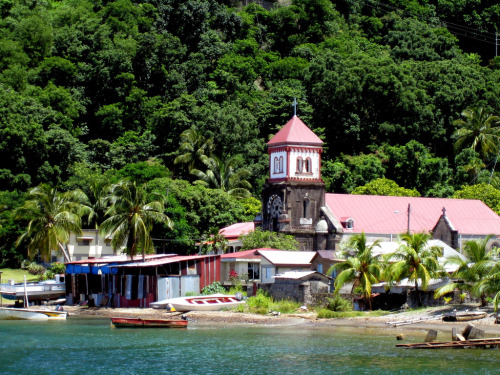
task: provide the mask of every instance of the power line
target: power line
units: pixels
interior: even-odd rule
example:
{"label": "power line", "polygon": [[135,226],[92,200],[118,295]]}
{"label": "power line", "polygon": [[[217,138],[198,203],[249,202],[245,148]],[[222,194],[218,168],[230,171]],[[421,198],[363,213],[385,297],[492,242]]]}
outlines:
{"label": "power line", "polygon": [[482,42],[487,44],[496,45],[497,41],[496,33],[484,32],[479,31],[475,28],[464,25],[442,20],[438,17],[428,17],[418,14],[412,13],[408,11],[391,5],[378,2],[374,4],[369,3],[369,0],[365,0],[365,5],[372,8],[388,13],[390,11],[397,11],[407,16],[413,17],[432,23],[438,22],[440,24],[445,26],[451,33]]}

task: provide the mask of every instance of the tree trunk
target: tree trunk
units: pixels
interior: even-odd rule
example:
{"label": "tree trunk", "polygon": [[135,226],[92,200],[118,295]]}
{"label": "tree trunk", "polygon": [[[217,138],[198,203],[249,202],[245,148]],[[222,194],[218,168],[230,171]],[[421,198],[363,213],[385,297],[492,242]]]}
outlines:
{"label": "tree trunk", "polygon": [[69,254],[60,242],[58,242],[58,245],[63,254],[66,261],[67,262],[71,262],[71,260]]}
{"label": "tree trunk", "polygon": [[417,303],[417,307],[421,307],[422,305],[421,301],[420,300],[420,296],[418,286],[418,280],[416,280],[415,283],[415,292]]}

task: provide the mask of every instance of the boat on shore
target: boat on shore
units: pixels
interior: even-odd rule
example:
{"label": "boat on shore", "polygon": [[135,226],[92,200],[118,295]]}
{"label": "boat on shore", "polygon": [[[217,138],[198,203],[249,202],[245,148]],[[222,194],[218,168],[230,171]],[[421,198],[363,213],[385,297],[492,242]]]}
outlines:
{"label": "boat on shore", "polygon": [[487,316],[487,313],[482,311],[463,311],[461,312],[455,312],[444,314],[443,318],[442,319],[443,321],[452,322],[462,322],[476,320],[484,318]]}
{"label": "boat on shore", "polygon": [[188,320],[184,320],[152,319],[135,318],[125,317],[112,317],[111,320],[112,323],[115,327],[120,328],[126,327],[129,328],[186,328],[188,324]]}
{"label": "boat on shore", "polygon": [[0,307],[0,320],[66,320],[68,312],[64,311],[53,310],[37,308],[26,308],[4,307]]}
{"label": "boat on shore", "polygon": [[152,303],[150,306],[157,309],[163,309],[168,307],[172,307],[177,311],[183,312],[192,311],[218,311],[224,309],[230,309],[246,302],[238,298],[234,295],[213,294],[211,295],[182,297],[169,299]]}
{"label": "boat on shore", "polygon": [[15,283],[7,284],[0,284],[0,293],[3,298],[9,300],[24,300],[25,293],[31,301],[50,300],[58,299],[65,296],[66,291],[65,286],[64,275],[56,275],[56,279],[33,283],[25,283],[13,284]]}
{"label": "boat on shore", "polygon": [[24,302],[24,308],[12,307],[0,307],[0,319],[3,320],[66,320],[68,313],[61,308],[57,308],[53,310],[51,310],[44,308],[30,308],[28,300],[28,285],[26,281],[26,276],[24,276],[23,291],[21,298]]}

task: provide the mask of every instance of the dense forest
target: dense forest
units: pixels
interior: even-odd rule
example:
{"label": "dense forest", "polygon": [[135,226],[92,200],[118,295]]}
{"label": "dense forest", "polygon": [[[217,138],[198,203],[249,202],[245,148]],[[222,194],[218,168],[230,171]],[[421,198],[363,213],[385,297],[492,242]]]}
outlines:
{"label": "dense forest", "polygon": [[44,182],[62,191],[83,189],[97,213],[88,225],[98,225],[103,216],[100,197],[107,184],[129,178],[167,195],[166,211],[175,226],[154,229],[166,249],[187,253],[203,235],[236,221],[249,220],[261,209],[257,200],[267,173],[266,141],[293,116],[292,100],[298,100],[297,115],[325,141],[322,170],[328,191],[340,193],[371,193],[480,198],[499,213],[500,185],[495,169],[498,150],[498,124],[500,112],[500,57],[496,57],[496,25],[500,24],[500,5],[491,0],[299,0],[268,2],[208,0],[0,0],[0,263],[14,263],[26,256],[25,250],[14,245],[27,223],[16,219],[15,209],[24,203],[27,190]]}

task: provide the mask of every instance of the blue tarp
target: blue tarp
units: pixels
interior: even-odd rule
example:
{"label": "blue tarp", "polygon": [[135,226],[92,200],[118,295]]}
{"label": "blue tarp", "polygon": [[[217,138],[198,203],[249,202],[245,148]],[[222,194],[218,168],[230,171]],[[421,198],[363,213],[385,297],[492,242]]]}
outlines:
{"label": "blue tarp", "polygon": [[[84,266],[77,264],[68,264],[66,267],[66,273],[69,274],[79,274],[83,273],[100,274],[117,274],[119,269],[115,268],[110,268],[109,265],[95,266]],[[101,272],[98,271],[100,270]]]}

